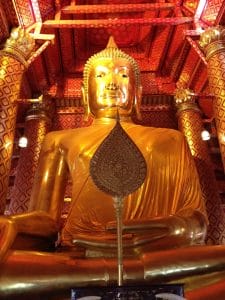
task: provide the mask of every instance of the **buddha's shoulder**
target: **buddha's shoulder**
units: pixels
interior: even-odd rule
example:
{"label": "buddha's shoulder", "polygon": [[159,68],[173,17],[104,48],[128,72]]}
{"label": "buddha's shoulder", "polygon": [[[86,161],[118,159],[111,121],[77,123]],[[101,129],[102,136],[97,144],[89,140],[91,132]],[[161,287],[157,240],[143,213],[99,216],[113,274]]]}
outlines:
{"label": "buddha's shoulder", "polygon": [[74,139],[75,137],[79,137],[80,135],[84,135],[84,134],[89,132],[90,131],[90,127],[81,127],[79,128],[69,129],[54,131],[48,132],[45,138],[46,139],[49,141],[61,142],[65,139]]}
{"label": "buddha's shoulder", "polygon": [[161,143],[166,142],[175,143],[179,143],[183,141],[184,139],[184,135],[179,131],[174,129],[166,128],[149,127],[140,125],[136,125],[138,126],[134,126],[132,130],[131,128],[131,132],[133,131],[137,137],[138,135],[139,137],[139,138],[148,140],[155,143]]}

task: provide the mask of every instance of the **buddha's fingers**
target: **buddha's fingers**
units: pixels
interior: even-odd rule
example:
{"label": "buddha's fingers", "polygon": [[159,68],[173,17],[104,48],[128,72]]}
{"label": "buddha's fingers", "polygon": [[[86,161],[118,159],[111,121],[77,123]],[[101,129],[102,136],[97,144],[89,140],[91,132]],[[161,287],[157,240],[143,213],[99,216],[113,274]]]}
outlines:
{"label": "buddha's fingers", "polygon": [[4,258],[8,250],[9,250],[13,243],[15,239],[17,232],[16,226],[14,222],[11,220],[5,217],[0,217],[0,260],[1,262]]}

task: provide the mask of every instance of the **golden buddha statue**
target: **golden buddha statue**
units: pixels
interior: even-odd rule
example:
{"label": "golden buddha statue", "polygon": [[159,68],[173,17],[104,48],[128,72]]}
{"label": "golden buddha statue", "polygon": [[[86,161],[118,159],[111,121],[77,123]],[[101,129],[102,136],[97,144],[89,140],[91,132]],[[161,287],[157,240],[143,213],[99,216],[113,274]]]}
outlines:
{"label": "golden buddha statue", "polygon": [[[149,282],[166,283],[175,281],[187,283],[187,289],[194,289],[195,285],[206,285],[213,280],[224,278],[225,256],[223,246],[205,246],[204,241],[208,221],[195,166],[185,139],[177,130],[146,127],[134,124],[131,120],[131,113],[136,112],[138,116],[141,96],[140,74],[138,66],[135,60],[117,48],[111,39],[107,48],[91,57],[84,66],[84,79],[82,91],[86,113],[94,116],[93,124],[88,127],[52,132],[47,135],[43,144],[32,194],[29,213],[0,218],[0,254],[1,264],[0,295],[13,295],[21,292],[14,287],[19,283],[22,292],[27,294],[67,290],[72,287],[94,284],[99,285],[112,284],[116,282],[116,260],[115,256],[116,240],[115,216],[112,197],[97,189],[90,176],[89,169],[90,160],[98,147],[114,127],[118,113],[122,127],[135,143],[142,153],[147,164],[147,176],[140,188],[125,198],[123,213],[124,275],[124,283]],[[60,230],[60,220],[68,174],[70,174],[73,183],[71,207],[64,227]],[[56,239],[58,246],[55,250]]]}

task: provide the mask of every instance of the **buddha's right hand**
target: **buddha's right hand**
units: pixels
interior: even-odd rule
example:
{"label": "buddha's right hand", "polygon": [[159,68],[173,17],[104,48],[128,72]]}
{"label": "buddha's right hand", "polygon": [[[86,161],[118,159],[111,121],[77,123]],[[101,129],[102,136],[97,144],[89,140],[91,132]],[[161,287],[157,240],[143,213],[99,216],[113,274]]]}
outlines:
{"label": "buddha's right hand", "polygon": [[4,216],[1,216],[0,219],[0,262],[3,260],[8,251],[12,245],[15,239],[17,233],[17,229],[16,225],[11,219]]}
{"label": "buddha's right hand", "polygon": [[[204,242],[206,231],[206,225],[204,217],[201,213],[197,211],[192,212],[187,214],[171,215],[167,217],[159,217],[148,220],[134,220],[124,221],[123,226],[123,232],[133,234],[139,236],[142,240],[143,236],[147,238],[149,242],[159,238],[165,238],[165,236],[169,238],[171,242],[175,240],[179,241],[183,244],[200,244]],[[106,230],[110,232],[116,231],[116,222],[111,222],[107,224]]]}

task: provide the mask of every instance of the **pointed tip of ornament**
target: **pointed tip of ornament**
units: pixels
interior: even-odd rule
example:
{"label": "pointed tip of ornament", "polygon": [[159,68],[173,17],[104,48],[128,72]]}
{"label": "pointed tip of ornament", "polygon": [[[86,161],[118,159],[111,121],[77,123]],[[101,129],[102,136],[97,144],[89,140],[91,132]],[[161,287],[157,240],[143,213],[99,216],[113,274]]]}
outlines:
{"label": "pointed tip of ornament", "polygon": [[116,118],[117,123],[121,122],[120,121],[119,109],[117,107],[117,111]]}
{"label": "pointed tip of ornament", "polygon": [[118,48],[113,36],[110,36],[108,43],[106,48]]}

